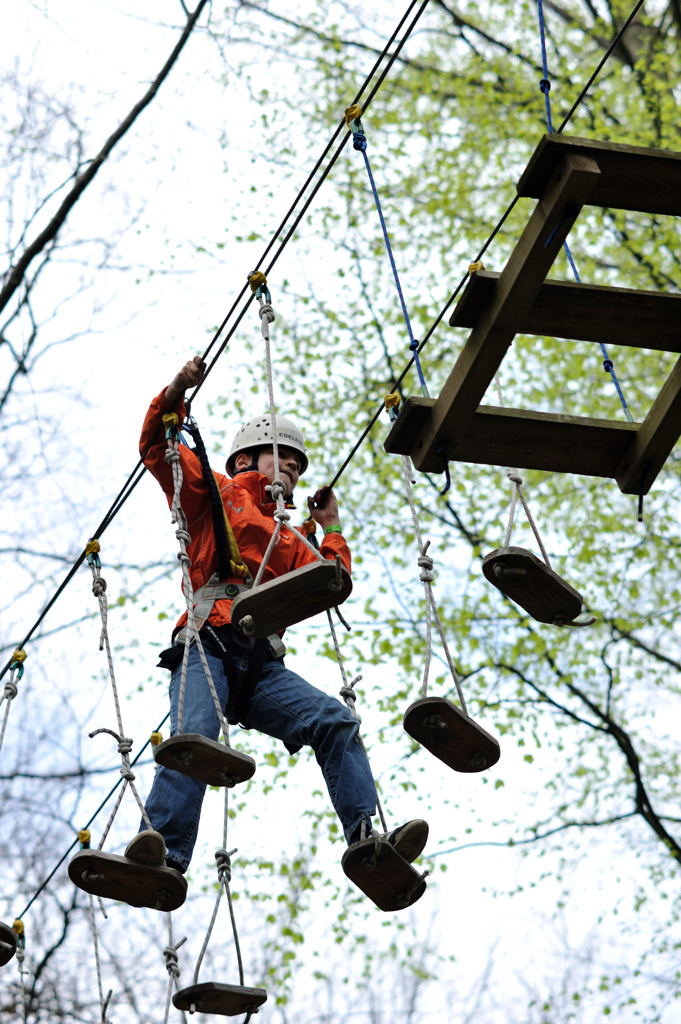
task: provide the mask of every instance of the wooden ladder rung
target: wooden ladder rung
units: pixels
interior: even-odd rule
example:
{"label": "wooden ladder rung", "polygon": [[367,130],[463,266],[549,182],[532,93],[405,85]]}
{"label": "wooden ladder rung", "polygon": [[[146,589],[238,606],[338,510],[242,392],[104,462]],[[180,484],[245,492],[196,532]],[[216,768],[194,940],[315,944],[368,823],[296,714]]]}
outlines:
{"label": "wooden ladder rung", "polygon": [[325,559],[300,568],[241,594],[233,602],[231,610],[231,622],[249,636],[264,637],[277,633],[300,621],[337,606],[344,602],[352,591],[351,576],[339,560]]}
{"label": "wooden ladder rung", "polygon": [[173,997],[173,1005],[182,1011],[231,1016],[246,1013],[254,1013],[267,999],[266,989],[223,984],[214,982],[205,982],[179,990]]}
{"label": "wooden ladder rung", "polygon": [[675,216],[681,216],[681,153],[652,149],[559,135],[545,135],[537,147],[517,186],[518,195],[525,197],[541,198],[562,158],[569,153],[592,157],[598,162],[600,177],[589,198],[589,205]]}
{"label": "wooden ladder rung", "polygon": [[230,788],[251,778],[256,771],[256,763],[251,757],[226,745],[198,734],[188,733],[171,737],[154,748],[154,760],[159,764],[196,779],[210,786]]}
{"label": "wooden ladder rung", "polygon": [[522,548],[512,546],[492,551],[483,558],[482,566],[485,577],[506,596],[521,606],[537,621],[562,626],[574,620],[582,611],[582,597],[576,590],[533,553]]}
{"label": "wooden ladder rung", "polygon": [[413,702],[403,716],[403,727],[407,733],[449,767],[464,774],[478,772],[491,768],[500,758],[500,748],[497,740],[460,709],[447,699],[438,697],[426,697]]}
{"label": "wooden ladder rung", "polygon": [[[586,341],[681,353],[681,293],[667,293],[591,285],[582,283],[546,280],[518,326],[518,333],[546,337]],[[475,328],[479,317],[492,300],[499,274],[487,271],[478,271],[472,275],[449,321],[452,327]]]}

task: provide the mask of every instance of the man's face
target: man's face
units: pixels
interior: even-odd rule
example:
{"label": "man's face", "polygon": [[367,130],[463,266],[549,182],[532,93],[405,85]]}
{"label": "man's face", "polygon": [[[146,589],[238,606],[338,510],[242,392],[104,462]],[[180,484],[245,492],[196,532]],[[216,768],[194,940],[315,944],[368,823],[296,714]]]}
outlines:
{"label": "man's face", "polygon": [[[291,497],[299,479],[301,463],[300,454],[287,446],[279,445],[278,452],[280,477],[286,488],[286,497]],[[265,477],[272,483],[275,477],[275,471],[273,450],[270,445],[261,450],[258,461],[258,472]]]}

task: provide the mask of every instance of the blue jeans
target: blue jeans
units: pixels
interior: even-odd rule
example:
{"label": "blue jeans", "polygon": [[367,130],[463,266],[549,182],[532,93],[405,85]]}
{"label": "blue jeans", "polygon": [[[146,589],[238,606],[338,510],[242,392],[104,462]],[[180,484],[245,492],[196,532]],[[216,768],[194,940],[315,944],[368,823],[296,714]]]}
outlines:
{"label": "blue jeans", "polygon": [[[322,771],[331,799],[348,841],[355,836],[363,820],[370,821],[375,813],[376,789],[366,754],[359,739],[359,727],[346,705],[313,686],[285,666],[283,660],[272,659],[265,661],[246,711],[247,726],[281,740],[292,747],[311,746]],[[172,769],[159,766],[145,807],[153,828],[164,836],[169,861],[184,871],[189,865],[196,840],[205,784]],[[182,733],[198,733],[214,740],[219,736],[219,721],[197,649],[194,644],[189,652],[182,729]],[[206,648],[205,652],[211,674],[222,708],[229,712],[229,687],[223,660]],[[171,735],[177,735],[181,664],[173,670],[170,685],[171,717]],[[247,674],[250,649],[235,644],[231,646],[232,663],[238,676]]]}

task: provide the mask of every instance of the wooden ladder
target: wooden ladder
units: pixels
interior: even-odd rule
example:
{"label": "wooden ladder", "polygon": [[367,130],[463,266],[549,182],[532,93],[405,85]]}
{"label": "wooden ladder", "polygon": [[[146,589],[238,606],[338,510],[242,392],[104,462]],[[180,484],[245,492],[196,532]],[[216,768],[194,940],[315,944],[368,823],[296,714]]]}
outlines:
{"label": "wooden ladder", "polygon": [[388,452],[410,455],[417,469],[428,472],[443,472],[443,459],[614,478],[624,493],[647,493],[681,433],[681,358],[674,367],[642,423],[633,423],[479,405],[517,333],[599,342],[681,353],[681,295],[545,280],[548,273],[582,207],[587,205],[676,216],[681,216],[681,153],[677,153],[548,134],[541,140],[517,186],[518,195],[540,200],[501,274],[480,271],[473,273],[449,323],[473,329],[437,399],[408,397],[384,444]]}

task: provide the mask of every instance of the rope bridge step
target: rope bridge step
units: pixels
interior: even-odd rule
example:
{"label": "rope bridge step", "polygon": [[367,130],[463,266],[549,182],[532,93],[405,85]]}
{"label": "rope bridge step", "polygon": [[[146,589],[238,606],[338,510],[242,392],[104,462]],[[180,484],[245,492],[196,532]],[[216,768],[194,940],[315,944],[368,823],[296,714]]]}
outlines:
{"label": "rope bridge step", "polygon": [[234,599],[231,610],[231,621],[248,636],[265,637],[277,633],[300,621],[338,606],[345,601],[353,589],[350,575],[338,559],[334,561],[328,559],[308,565],[244,592]]}
{"label": "rope bridge step", "polygon": [[415,701],[406,711],[403,718],[403,727],[411,737],[455,771],[466,773],[479,772],[491,767],[500,759],[500,746],[496,739],[447,699],[439,697],[427,697]]}
{"label": "rope bridge step", "polygon": [[205,737],[200,734],[189,733],[177,735],[166,740],[153,749],[156,763],[196,779],[210,786],[230,788],[251,778],[257,769],[254,759],[226,745]]}
{"label": "rope bridge step", "polygon": [[0,966],[4,966],[14,957],[17,947],[17,935],[12,927],[3,922],[0,922]]}
{"label": "rope bridge step", "polygon": [[343,854],[341,865],[346,876],[383,911],[394,911],[404,909],[420,899],[426,889],[425,878],[387,842],[374,837],[370,837],[352,845]]}
{"label": "rope bridge step", "polygon": [[495,550],[483,557],[482,567],[485,578],[538,621],[551,624],[563,625],[576,619],[582,611],[582,595],[530,551],[519,547],[508,547]]}
{"label": "rope bridge step", "polygon": [[254,1013],[267,999],[266,989],[223,984],[214,982],[206,982],[179,990],[173,997],[172,1001],[174,1006],[182,1011],[231,1016],[246,1013]]}
{"label": "rope bridge step", "polygon": [[71,881],[78,887],[95,896],[124,902],[134,907],[145,907],[162,911],[173,911],[184,903],[187,892],[187,882],[181,873],[169,867],[148,866],[121,856],[110,854],[98,850],[84,849],[75,854],[69,864],[68,871]]}

